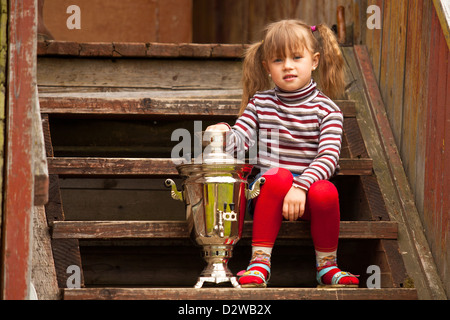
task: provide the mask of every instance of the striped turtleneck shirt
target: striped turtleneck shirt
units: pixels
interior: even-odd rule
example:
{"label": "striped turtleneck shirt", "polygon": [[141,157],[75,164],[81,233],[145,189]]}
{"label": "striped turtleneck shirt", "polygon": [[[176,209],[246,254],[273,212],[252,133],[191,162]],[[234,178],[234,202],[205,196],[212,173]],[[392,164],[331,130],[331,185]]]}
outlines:
{"label": "striped turtleneck shirt", "polygon": [[245,110],[232,128],[236,146],[242,146],[247,150],[257,150],[257,162],[256,167],[260,168],[262,174],[270,168],[275,167],[287,168],[295,175],[293,185],[308,191],[313,183],[319,180],[327,180],[333,176],[338,165],[342,139],[343,127],[343,114],[337,105],[317,89],[315,81],[311,80],[309,85],[295,92],[284,92],[278,88],[256,93],[250,100]]}

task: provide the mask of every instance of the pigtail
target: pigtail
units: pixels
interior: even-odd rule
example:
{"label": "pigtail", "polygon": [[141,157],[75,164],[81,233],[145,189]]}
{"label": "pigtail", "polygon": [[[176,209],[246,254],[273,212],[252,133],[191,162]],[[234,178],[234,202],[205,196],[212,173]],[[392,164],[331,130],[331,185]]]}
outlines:
{"label": "pigtail", "polygon": [[243,88],[243,92],[240,111],[239,116],[243,113],[251,97],[258,91],[269,89],[270,83],[267,73],[264,68],[262,63],[263,59],[263,42],[258,42],[253,44],[246,50],[242,68],[243,70],[242,78]]}
{"label": "pigtail", "polygon": [[320,24],[316,28],[319,34],[318,40],[319,44],[320,59],[318,71],[321,90],[332,99],[339,98],[343,96],[345,89],[344,66],[344,59],[339,44],[333,31],[324,24]]}

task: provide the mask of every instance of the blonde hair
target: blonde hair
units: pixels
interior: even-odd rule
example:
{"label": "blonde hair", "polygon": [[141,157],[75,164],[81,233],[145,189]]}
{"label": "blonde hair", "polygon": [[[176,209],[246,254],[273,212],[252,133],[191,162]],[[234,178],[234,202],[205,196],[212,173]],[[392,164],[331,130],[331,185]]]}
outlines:
{"label": "blonde hair", "polygon": [[333,99],[340,97],[344,92],[345,87],[344,74],[344,59],[335,35],[332,30],[323,24],[317,25],[316,30],[317,38],[313,33],[310,26],[299,20],[283,20],[269,24],[265,29],[263,41],[252,43],[246,51],[244,56],[242,82],[243,80],[243,93],[240,112],[240,116],[244,111],[250,98],[258,91],[270,89],[271,84],[266,71],[263,65],[263,61],[267,61],[274,56],[284,58],[287,53],[296,52],[303,52],[304,49],[308,50],[311,54],[320,53],[320,60],[317,74],[319,78],[317,82],[320,84],[321,91]]}

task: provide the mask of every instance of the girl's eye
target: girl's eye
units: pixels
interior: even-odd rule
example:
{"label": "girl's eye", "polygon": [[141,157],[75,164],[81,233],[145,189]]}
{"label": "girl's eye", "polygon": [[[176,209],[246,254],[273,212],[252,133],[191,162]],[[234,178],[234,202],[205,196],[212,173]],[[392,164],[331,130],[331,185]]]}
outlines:
{"label": "girl's eye", "polygon": [[301,56],[294,56],[294,60],[298,60],[302,58]]}
{"label": "girl's eye", "polygon": [[277,62],[282,62],[282,59],[280,58],[276,58],[272,61],[276,63]]}

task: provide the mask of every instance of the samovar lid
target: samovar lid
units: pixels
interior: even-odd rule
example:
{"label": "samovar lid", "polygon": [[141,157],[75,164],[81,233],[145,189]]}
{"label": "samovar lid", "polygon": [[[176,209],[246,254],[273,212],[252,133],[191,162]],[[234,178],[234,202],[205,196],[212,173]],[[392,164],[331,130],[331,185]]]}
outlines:
{"label": "samovar lid", "polygon": [[229,164],[244,163],[244,161],[237,159],[231,155],[234,154],[234,141],[232,141],[233,137],[231,134],[231,131],[218,131],[210,130],[208,131],[202,131],[201,136],[197,135],[197,138],[201,139],[202,148],[202,152],[195,160],[196,163],[211,164]]}

